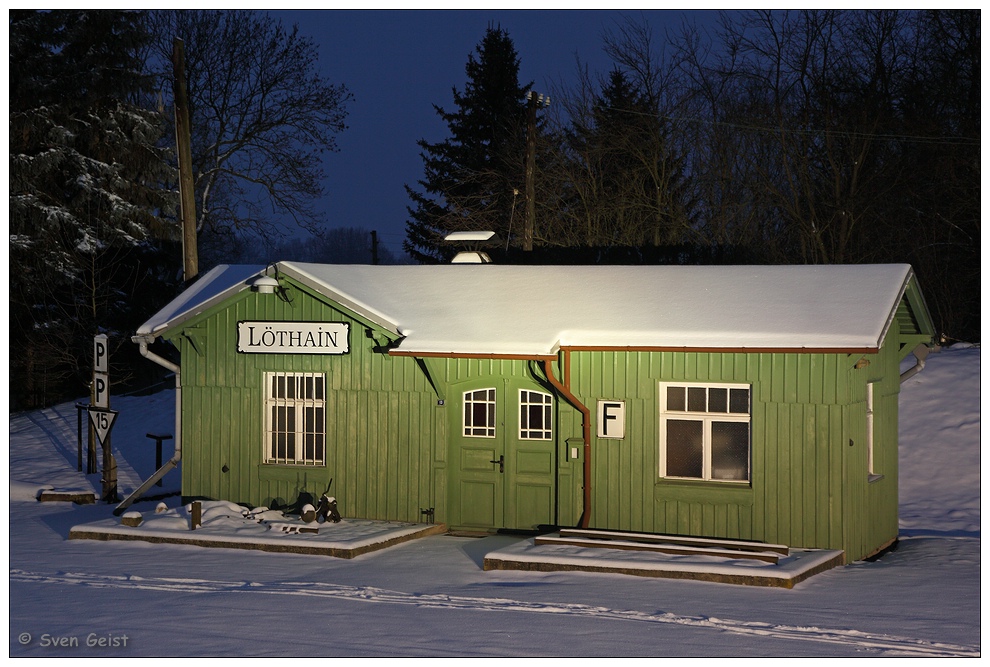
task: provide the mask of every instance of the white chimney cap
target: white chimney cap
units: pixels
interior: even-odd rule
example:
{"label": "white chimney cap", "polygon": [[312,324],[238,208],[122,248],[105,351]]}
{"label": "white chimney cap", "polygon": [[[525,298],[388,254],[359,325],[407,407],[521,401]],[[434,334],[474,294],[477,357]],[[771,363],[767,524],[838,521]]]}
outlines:
{"label": "white chimney cap", "polygon": [[489,264],[493,262],[487,253],[475,251],[461,251],[451,261],[452,264]]}
{"label": "white chimney cap", "polygon": [[447,241],[487,241],[496,235],[494,231],[462,231],[460,232],[453,232],[447,235],[444,240]]}

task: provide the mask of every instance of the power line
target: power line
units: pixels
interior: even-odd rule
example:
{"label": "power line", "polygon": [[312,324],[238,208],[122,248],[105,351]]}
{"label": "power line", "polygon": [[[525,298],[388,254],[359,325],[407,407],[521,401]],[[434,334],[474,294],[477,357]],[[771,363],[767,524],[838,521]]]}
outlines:
{"label": "power line", "polygon": [[702,118],[680,117],[612,107],[604,107],[612,111],[659,119],[672,122],[706,124],[747,131],[771,133],[777,134],[782,132],[790,134],[843,136],[849,138],[854,138],[886,140],[937,145],[957,145],[979,147],[982,139],[955,136],[943,137],[881,133],[874,133],[840,130],[804,129],[739,123]]}

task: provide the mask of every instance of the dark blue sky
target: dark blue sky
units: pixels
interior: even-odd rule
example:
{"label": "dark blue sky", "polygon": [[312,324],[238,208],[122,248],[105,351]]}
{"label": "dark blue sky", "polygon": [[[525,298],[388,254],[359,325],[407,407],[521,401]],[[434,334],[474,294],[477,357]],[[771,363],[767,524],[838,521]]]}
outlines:
{"label": "dark blue sky", "polygon": [[606,74],[612,65],[603,52],[603,33],[630,18],[647,20],[660,47],[666,29],[676,30],[685,20],[710,25],[717,19],[715,11],[493,10],[301,10],[271,12],[286,24],[298,24],[301,32],[313,38],[319,48],[321,70],[332,83],[344,83],[354,96],[347,119],[348,129],[338,137],[340,151],[327,157],[326,210],[331,227],[359,227],[377,231],[383,245],[400,255],[409,201],[403,185],[414,185],[423,173],[417,140],[439,141],[447,137],[446,128],[433,109],[434,104],[453,110],[451,88],[464,89],[465,64],[491,23],[507,30],[520,57],[520,82],[533,81],[535,90],[543,92],[575,81],[577,56],[595,73]]}

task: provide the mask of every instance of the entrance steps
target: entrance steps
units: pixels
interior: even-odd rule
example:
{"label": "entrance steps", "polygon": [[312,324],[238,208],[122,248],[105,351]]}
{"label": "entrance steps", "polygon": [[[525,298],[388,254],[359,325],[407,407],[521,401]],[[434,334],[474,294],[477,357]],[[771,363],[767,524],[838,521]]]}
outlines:
{"label": "entrance steps", "polygon": [[843,564],[845,554],[840,550],[808,549],[750,541],[614,531],[569,529],[564,528],[557,533],[542,535],[512,543],[487,554],[484,560],[484,570],[514,570],[540,572],[594,572],[719,583],[790,588],[812,576]]}
{"label": "entrance steps", "polygon": [[587,529],[561,529],[558,535],[548,535],[535,537],[535,545],[558,545],[654,552],[675,555],[690,555],[719,557],[729,559],[748,559],[777,564],[781,557],[789,556],[789,548],[785,545],[714,538],[705,538]]}

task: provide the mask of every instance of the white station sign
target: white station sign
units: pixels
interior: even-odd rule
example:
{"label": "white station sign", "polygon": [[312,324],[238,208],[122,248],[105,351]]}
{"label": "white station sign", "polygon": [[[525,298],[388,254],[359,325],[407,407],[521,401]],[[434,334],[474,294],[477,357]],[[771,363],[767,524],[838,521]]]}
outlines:
{"label": "white station sign", "polygon": [[284,354],[346,354],[349,350],[349,324],[337,322],[300,322],[240,321],[238,325],[238,352],[245,353]]}

